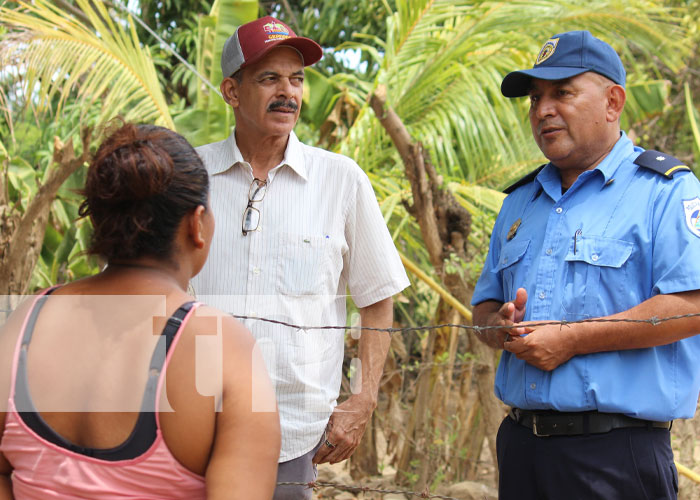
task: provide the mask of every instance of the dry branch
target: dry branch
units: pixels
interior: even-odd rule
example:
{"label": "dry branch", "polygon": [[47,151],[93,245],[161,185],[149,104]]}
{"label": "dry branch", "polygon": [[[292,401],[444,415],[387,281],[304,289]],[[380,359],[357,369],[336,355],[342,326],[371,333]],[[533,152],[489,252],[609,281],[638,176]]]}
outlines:
{"label": "dry branch", "polygon": [[25,294],[29,285],[33,269],[40,254],[51,206],[59,189],[69,176],[88,161],[90,154],[89,149],[91,129],[83,129],[81,134],[82,154],[76,158],[72,138],[65,145],[56,137],[54,141],[54,150],[51,169],[44,184],[40,186],[35,196],[30,200],[24,213],[20,213],[16,207],[4,206],[0,218],[0,255],[2,259],[0,265],[0,294],[8,295],[17,294]]}

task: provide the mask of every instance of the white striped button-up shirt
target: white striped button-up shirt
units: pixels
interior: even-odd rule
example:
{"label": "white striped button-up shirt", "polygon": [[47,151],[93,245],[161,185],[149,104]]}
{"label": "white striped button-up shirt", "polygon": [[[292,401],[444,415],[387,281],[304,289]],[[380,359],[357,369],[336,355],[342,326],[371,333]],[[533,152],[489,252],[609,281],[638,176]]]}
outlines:
{"label": "white striped button-up shirt", "polygon": [[[212,208],[216,221],[216,229],[208,260],[203,270],[191,282],[198,299],[222,310],[236,314],[279,320],[297,325],[311,326],[344,325],[346,321],[346,289],[350,293],[356,305],[362,308],[394,295],[410,284],[380,211],[369,179],[357,164],[347,157],[302,144],[292,131],[282,163],[269,172],[267,189],[264,199],[253,204],[260,212],[259,228],[243,236],[242,221],[253,176],[252,168],[243,158],[232,134],[228,139],[196,148],[210,175]],[[282,433],[281,461],[287,461],[305,454],[319,442],[339,394],[344,346],[344,330],[305,330],[254,320],[246,320],[245,324],[255,336],[274,384],[280,413]]]}

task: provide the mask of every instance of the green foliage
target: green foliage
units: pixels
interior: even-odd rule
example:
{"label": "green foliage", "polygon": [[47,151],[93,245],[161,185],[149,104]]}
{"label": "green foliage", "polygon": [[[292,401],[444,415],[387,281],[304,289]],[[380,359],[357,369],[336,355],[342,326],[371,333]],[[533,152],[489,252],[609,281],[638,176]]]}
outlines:
{"label": "green foliage", "polygon": [[627,85],[627,102],[624,113],[621,120],[621,125],[624,130],[634,129],[639,124],[654,118],[661,116],[664,111],[669,107],[668,98],[669,100],[670,82],[666,80],[654,80],[633,84]]}
{"label": "green foliage", "polygon": [[[78,220],[78,207],[82,198],[79,192],[84,184],[85,170],[77,170],[61,187],[52,205],[41,254],[35,268],[31,283],[31,289],[43,288],[54,284],[73,280],[83,276],[94,274],[98,269],[96,260],[85,253],[90,243],[91,227],[88,220]],[[61,137],[66,141],[71,137],[79,144],[77,124],[84,111],[69,103],[65,111],[64,120],[47,123],[25,119],[10,127],[13,132],[3,147],[6,162],[7,196],[10,204],[22,213],[29,201],[36,193],[51,168],[52,148],[52,137]],[[6,115],[5,126],[11,123]]]}
{"label": "green foliage", "polygon": [[[264,5],[300,33],[320,41],[327,55],[313,69],[308,67],[299,136],[354,157],[369,174],[395,241],[404,255],[431,273],[419,230],[403,204],[412,201],[399,156],[367,104],[367,97],[379,83],[387,86],[389,102],[415,137],[424,144],[445,185],[472,216],[469,262],[453,262],[447,267],[472,283],[480,270],[491,227],[503,196],[497,191],[540,163],[542,158],[530,136],[526,100],[506,100],[499,93],[501,77],[512,69],[529,67],[543,40],[561,30],[586,28],[610,42],[621,53],[628,69],[628,106],[622,123],[650,138],[649,122],[682,118],[689,149],[698,148],[698,140],[691,135],[693,119],[697,114],[697,84],[686,78],[690,91],[681,104],[686,113],[673,113],[676,82],[668,83],[669,75],[681,74],[698,39],[698,2],[582,1],[499,2],[438,0],[371,0],[367,2],[316,2],[295,0]],[[72,4],[83,13],[87,23],[45,0],[26,4],[5,3],[0,12],[3,61],[25,67],[6,88],[11,91],[21,85],[37,112],[46,111],[57,122],[75,102],[83,123],[94,123],[117,113],[137,121],[157,121],[174,126],[196,145],[226,138],[233,124],[233,115],[218,95],[119,9],[107,10],[102,3],[77,0]],[[187,57],[216,88],[221,80],[219,61],[222,44],[238,25],[259,15],[257,1],[163,0],[157,4],[143,2],[133,10],[169,44]],[[410,304],[401,304],[406,316],[430,318],[437,302],[430,290],[417,283],[406,295]],[[14,162],[46,165],[51,138],[42,133],[11,153]],[[359,62],[351,65],[340,56],[346,51],[357,51]],[[49,230],[46,249],[58,250],[61,243]],[[0,120],[2,137],[12,136],[7,121]],[[8,106],[17,115],[18,100],[11,97]],[[58,230],[70,239],[83,233]],[[31,133],[18,123],[15,135]],[[686,32],[694,43],[679,43]],[[45,276],[58,266],[46,264]]]}
{"label": "green foliage", "polygon": [[[3,37],[0,49],[0,67],[14,65],[23,75],[24,93],[38,99],[38,109],[59,116],[68,97],[75,98],[87,111],[97,102],[102,107],[97,121],[102,122],[121,113],[126,120],[151,122],[173,128],[165,99],[160,88],[150,52],[140,45],[133,23],[129,21],[125,24],[113,22],[103,2],[77,1],[89,24],[84,24],[45,0],[36,0],[31,4],[20,2],[18,8],[0,7],[0,20],[14,29]],[[59,98],[55,109],[51,103],[54,97]]]}
{"label": "green foliage", "polygon": [[679,29],[682,33],[682,47],[679,53],[683,64],[679,67],[660,64],[656,61],[636,61],[631,76],[635,82],[646,79],[663,78],[668,88],[668,99],[661,113],[657,113],[648,118],[632,124],[631,128],[635,133],[636,143],[645,148],[664,151],[679,158],[699,173],[697,141],[693,129],[692,114],[697,112],[700,95],[700,80],[696,77],[695,70],[700,60],[700,0],[670,0],[663,3],[673,15]]}
{"label": "green foliage", "polygon": [[333,50],[342,49],[347,41],[356,41],[361,40],[379,50],[381,45],[373,42],[384,38],[386,27],[385,18],[395,10],[396,0],[366,0],[361,2],[349,1],[322,2],[311,0],[292,0],[287,3],[289,10],[281,3],[272,5],[271,11],[294,29],[296,33],[310,38],[316,41],[326,49],[326,56],[314,66],[326,76],[346,72],[360,72],[365,80],[371,79],[378,69],[377,60],[367,51],[363,52],[356,63],[349,65],[348,61],[339,54],[334,54]]}
{"label": "green foliage", "polygon": [[[531,138],[526,116],[527,104],[525,99],[508,100],[500,95],[500,81],[508,71],[529,67],[542,42],[554,33],[568,29],[587,28],[613,44],[624,55],[629,54],[628,45],[634,47],[636,58],[662,61],[670,67],[679,68],[684,51],[677,41],[682,31],[672,22],[676,19],[656,5],[652,10],[647,2],[643,3],[602,1],[590,2],[457,2],[445,0],[428,2],[416,1],[398,3],[396,12],[387,19],[387,37],[384,43],[384,54],[375,84],[386,84],[389,101],[413,136],[420,139],[428,150],[439,172],[444,176],[501,188],[536,166],[543,159]],[[390,151],[388,140],[377,121],[364,107],[339,149],[355,157],[367,168],[381,167],[398,161],[396,154],[390,157],[377,155],[377,151]],[[658,105],[663,96],[660,84],[653,88],[648,84],[644,88],[653,90],[645,99],[639,91],[639,98],[630,103],[629,113],[636,120],[647,112],[638,102],[646,106]],[[361,44],[355,44],[360,51],[365,49]],[[623,40],[619,35],[620,31],[627,35]]]}
{"label": "green foliage", "polygon": [[[694,149],[696,157],[700,157],[700,126],[698,125],[700,122],[700,113],[694,104],[692,98],[689,84],[685,82],[684,87],[685,105],[688,116],[688,120],[692,134]],[[700,171],[696,164],[696,172]]]}
{"label": "green foliage", "polygon": [[[197,33],[197,55],[195,63],[198,72],[203,75],[217,88],[222,78],[220,65],[221,53],[225,40],[234,33],[236,27],[257,17],[258,3],[254,0],[216,0],[208,16],[198,16]],[[229,135],[234,122],[232,110],[222,99],[219,94],[200,82],[194,79],[196,90],[193,106],[176,111],[175,123],[177,131],[187,138],[195,146],[225,139]]]}
{"label": "green foliage", "polygon": [[[7,155],[9,159],[8,195],[23,210],[49,166],[53,135],[65,140],[72,135],[77,137],[79,127],[98,124],[118,114],[128,121],[152,122],[174,128],[173,122],[155,70],[154,59],[138,37],[135,23],[128,16],[118,17],[119,10],[108,11],[102,2],[75,1],[80,16],[74,17],[71,9],[64,10],[43,0],[30,4],[20,3],[12,8],[5,6],[0,9],[0,19],[10,28],[0,42],[0,61],[3,67],[15,69],[0,74],[0,79],[7,83],[8,92],[0,92],[5,111],[0,127],[4,137],[10,138]],[[40,258],[36,266],[32,285],[38,287],[94,273],[97,264],[85,255],[89,240],[90,227],[88,221],[77,221],[77,208],[81,199],[75,190],[82,187],[84,171],[80,171],[70,178],[61,189],[54,203]],[[253,1],[242,2],[216,1],[211,16],[199,18],[202,26],[198,62],[202,72],[215,80],[221,81],[219,61],[223,40],[231,34],[237,25],[255,17],[257,3]],[[195,99],[198,105],[188,123],[202,143],[227,136],[233,116],[216,93],[213,97],[196,85]],[[185,110],[186,100],[175,97],[174,109]],[[169,71],[168,61],[160,58],[160,68]],[[183,2],[168,2],[174,8]]]}

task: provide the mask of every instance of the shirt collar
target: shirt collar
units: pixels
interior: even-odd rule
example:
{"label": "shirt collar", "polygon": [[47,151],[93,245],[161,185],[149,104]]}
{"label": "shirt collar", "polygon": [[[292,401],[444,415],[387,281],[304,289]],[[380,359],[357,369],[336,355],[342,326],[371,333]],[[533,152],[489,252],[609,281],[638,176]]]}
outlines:
{"label": "shirt collar", "polygon": [[[610,152],[593,170],[601,173],[603,177],[603,181],[601,184],[601,189],[610,181],[622,164],[624,159],[634,152],[634,147],[632,142],[626,135],[624,131],[621,131],[620,137]],[[549,194],[554,200],[558,200],[561,196],[561,177],[558,170],[552,163],[548,163],[536,177],[535,182],[539,183],[543,190]],[[585,171],[580,175],[586,175]]]}
{"label": "shirt collar", "polygon": [[634,147],[632,142],[626,135],[624,131],[622,131],[620,137],[613,148],[607,156],[596,166],[595,170],[599,170],[603,174],[604,180],[603,186],[611,179],[620,167],[625,159],[634,152]]}
{"label": "shirt collar", "polygon": [[[287,165],[303,179],[307,181],[307,171],[301,143],[293,131],[289,135],[287,146],[282,162],[271,170],[275,171],[283,166]],[[237,145],[234,130],[224,142],[222,154],[222,161],[218,162],[211,171],[212,175],[222,173],[237,165],[246,163]]]}
{"label": "shirt collar", "polygon": [[307,171],[301,143],[293,131],[290,134],[283,160],[280,166],[287,165],[303,179],[307,181]]}

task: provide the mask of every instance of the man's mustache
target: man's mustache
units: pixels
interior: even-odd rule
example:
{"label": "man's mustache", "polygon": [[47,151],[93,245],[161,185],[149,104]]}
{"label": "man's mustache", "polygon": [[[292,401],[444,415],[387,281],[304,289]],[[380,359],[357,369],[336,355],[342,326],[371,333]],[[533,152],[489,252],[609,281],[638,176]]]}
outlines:
{"label": "man's mustache", "polygon": [[287,108],[293,111],[298,111],[298,105],[295,100],[291,99],[289,100],[280,100],[272,102],[268,107],[266,111],[274,111],[280,108]]}

